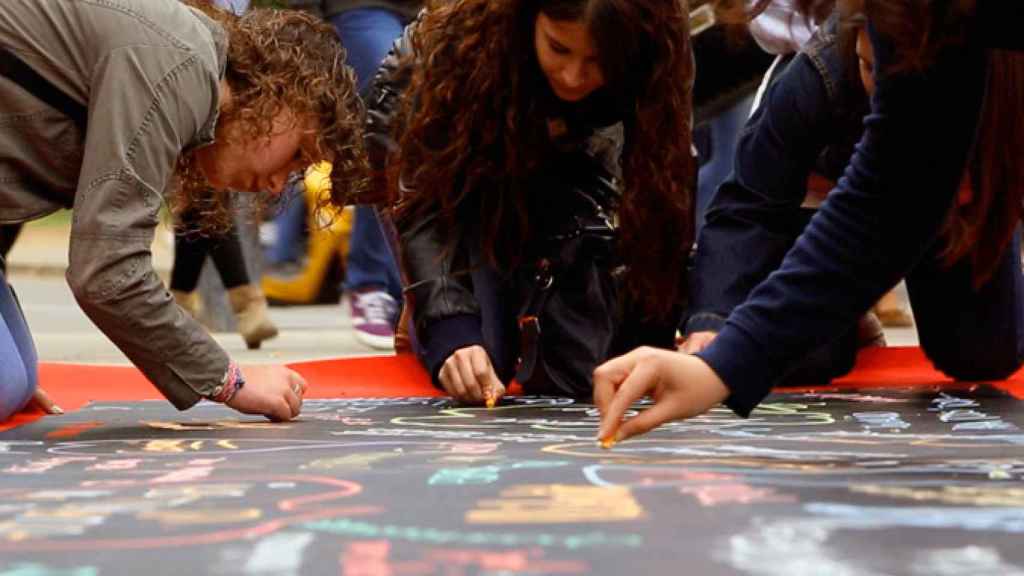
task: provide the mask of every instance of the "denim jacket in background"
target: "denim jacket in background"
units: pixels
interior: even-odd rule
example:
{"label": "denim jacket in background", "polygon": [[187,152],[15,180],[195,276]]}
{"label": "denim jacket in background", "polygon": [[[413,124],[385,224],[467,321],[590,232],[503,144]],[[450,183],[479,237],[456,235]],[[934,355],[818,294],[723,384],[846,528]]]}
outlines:
{"label": "denim jacket in background", "polygon": [[690,276],[691,308],[682,333],[719,330],[732,310],[745,301],[751,290],[777,268],[808,220],[801,206],[806,194],[808,177],[815,172],[834,182],[841,175],[862,132],[862,117],[867,111],[867,100],[856,69],[849,66],[836,33],[835,18],[821,28],[770,84],[760,105],[748,120],[737,145],[733,174],[720,186],[707,209],[705,225],[698,239],[694,270]]}

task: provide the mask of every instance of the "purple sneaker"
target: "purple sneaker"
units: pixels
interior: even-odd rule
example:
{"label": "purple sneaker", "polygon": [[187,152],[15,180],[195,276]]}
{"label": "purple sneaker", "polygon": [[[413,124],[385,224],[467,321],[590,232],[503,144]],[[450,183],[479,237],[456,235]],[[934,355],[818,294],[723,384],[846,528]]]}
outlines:
{"label": "purple sneaker", "polygon": [[396,300],[386,292],[381,290],[370,289],[362,291],[355,291],[350,294],[351,317],[357,340],[370,347],[378,349],[393,349],[395,335],[394,324],[397,307]]}

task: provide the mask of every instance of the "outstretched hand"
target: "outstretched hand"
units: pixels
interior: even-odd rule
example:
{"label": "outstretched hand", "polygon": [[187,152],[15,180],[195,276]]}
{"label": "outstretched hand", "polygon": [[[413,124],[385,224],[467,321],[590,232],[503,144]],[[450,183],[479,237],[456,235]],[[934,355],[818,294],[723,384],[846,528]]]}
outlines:
{"label": "outstretched hand", "polygon": [[[643,347],[600,365],[594,372],[594,401],[602,416],[597,439],[606,447],[628,438],[645,433],[667,421],[695,416],[703,413],[725,400],[729,394],[729,390],[715,372],[699,357],[674,351]],[[626,421],[621,420],[630,406],[646,395],[654,397],[654,405]]]}

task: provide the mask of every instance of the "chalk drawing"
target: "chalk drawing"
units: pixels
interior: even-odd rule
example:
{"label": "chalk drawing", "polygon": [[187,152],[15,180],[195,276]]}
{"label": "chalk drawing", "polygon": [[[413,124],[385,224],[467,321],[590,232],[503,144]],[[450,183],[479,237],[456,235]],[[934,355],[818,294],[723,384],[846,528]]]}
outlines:
{"label": "chalk drawing", "polygon": [[466,548],[442,548],[425,550],[421,557],[393,562],[389,558],[392,544],[386,540],[371,540],[348,543],[339,560],[342,567],[342,576],[391,576],[400,574],[415,575],[445,574],[454,576],[469,573],[491,574],[505,576],[553,574],[579,574],[588,572],[589,565],[581,561],[553,561],[545,559],[543,550],[510,550],[500,551]]}
{"label": "chalk drawing", "polygon": [[160,510],[149,512],[143,512],[137,515],[137,519],[154,521],[166,526],[189,526],[212,525],[245,523],[261,519],[263,515],[261,510],[256,508],[188,508],[179,510]]}
{"label": "chalk drawing", "polygon": [[694,496],[703,507],[711,507],[729,504],[738,504],[745,505],[761,503],[793,503],[797,501],[795,495],[781,494],[771,488],[755,488],[747,484],[738,483],[711,484],[696,486],[686,486],[678,488],[681,494]]}
{"label": "chalk drawing", "polygon": [[402,456],[402,452],[399,450],[389,452],[365,453],[357,453],[339,457],[323,458],[312,461],[299,467],[303,470],[309,470],[324,471],[344,469],[363,471],[371,470],[373,465],[384,461]]}
{"label": "chalk drawing", "polygon": [[893,412],[854,412],[851,416],[867,430],[884,429],[907,429],[911,427],[910,423],[904,421],[899,413]]}
{"label": "chalk drawing", "polygon": [[34,491],[24,494],[23,498],[27,500],[42,501],[65,501],[75,499],[94,499],[104,497],[112,496],[113,492],[106,490],[83,490],[68,489],[66,490],[46,490]]}
{"label": "chalk drawing", "polygon": [[19,447],[24,447],[39,446],[44,443],[40,441],[0,441],[0,454],[27,454],[31,452],[16,450]]}
{"label": "chalk drawing", "polygon": [[946,486],[942,487],[926,488],[872,484],[859,484],[850,486],[851,492],[924,502],[939,502],[945,504],[955,504],[977,506],[1005,506],[1024,507],[1024,489],[1013,485]]}
{"label": "chalk drawing", "polygon": [[141,459],[116,459],[100,462],[99,462],[87,468],[88,471],[100,471],[104,472],[109,471],[115,471],[132,470],[137,469],[140,465],[149,461]]}
{"label": "chalk drawing", "polygon": [[746,573],[762,576],[808,576],[822,574],[849,576],[881,576],[884,572],[877,571],[869,565],[871,558],[857,559],[839,556],[827,544],[836,532],[852,530],[875,531],[899,528],[952,528],[973,531],[996,531],[1016,534],[1024,532],[1024,510],[1001,508],[917,507],[878,507],[828,503],[809,503],[802,508],[813,517],[755,518],[748,530],[730,537],[715,552],[716,559]]}
{"label": "chalk drawing", "polygon": [[245,564],[245,574],[267,574],[275,576],[290,576],[302,574],[301,568],[304,554],[306,549],[314,540],[314,536],[308,533],[282,532],[265,537],[258,541],[251,555]]}
{"label": "chalk drawing", "polygon": [[596,548],[641,548],[644,540],[640,534],[625,532],[608,533],[604,532],[587,532],[571,534],[555,534],[532,531],[519,533],[507,530],[500,530],[491,532],[436,529],[428,527],[379,524],[343,518],[304,523],[300,526],[305,529],[341,536],[361,538],[379,538],[437,545],[460,545],[518,547],[531,546],[577,550]]}
{"label": "chalk drawing", "polygon": [[976,576],[982,574],[987,574],[1005,576],[1024,576],[1024,572],[1021,568],[1005,562],[997,549],[972,545],[959,548],[950,548],[918,551],[915,555],[915,560],[911,568],[914,574],[922,576]]}
{"label": "chalk drawing", "polygon": [[141,421],[143,425],[156,429],[178,431],[206,431],[229,430],[279,430],[292,428],[292,424],[284,423],[275,423],[262,421],[244,422],[233,420],[219,420],[208,422],[178,422],[156,421]]}
{"label": "chalk drawing", "polygon": [[634,498],[628,487],[600,487],[581,485],[552,484],[548,485],[519,485],[502,490],[499,499],[484,499],[479,501],[476,508],[465,513],[465,521],[470,524],[532,524],[629,521],[644,517],[644,510]]}
{"label": "chalk drawing", "polygon": [[569,465],[569,461],[521,461],[507,464],[500,464],[477,467],[455,468],[442,468],[435,472],[428,481],[428,485],[447,485],[490,484],[498,481],[503,471],[526,469],[540,469],[561,467]]}
{"label": "chalk drawing", "polygon": [[98,576],[99,572],[95,567],[88,566],[65,569],[53,568],[42,564],[32,563],[16,563],[7,568],[0,564],[0,576]]}
{"label": "chalk drawing", "polygon": [[931,406],[927,409],[930,411],[935,411],[939,412],[951,409],[959,409],[980,407],[977,401],[957,397],[941,391],[938,397],[931,401]]}
{"label": "chalk drawing", "polygon": [[13,465],[3,470],[3,472],[14,474],[42,474],[65,465],[78,462],[92,461],[96,458],[86,457],[56,457],[39,460],[33,460],[23,465]]}

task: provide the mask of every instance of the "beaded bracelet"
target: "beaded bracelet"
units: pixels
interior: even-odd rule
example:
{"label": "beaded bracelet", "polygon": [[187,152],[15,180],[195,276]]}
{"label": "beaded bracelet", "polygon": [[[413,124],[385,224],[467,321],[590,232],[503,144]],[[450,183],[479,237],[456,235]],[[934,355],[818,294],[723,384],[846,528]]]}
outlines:
{"label": "beaded bracelet", "polygon": [[226,403],[230,401],[245,384],[245,379],[237,362],[231,361],[220,386],[214,389],[214,393],[207,398],[213,402],[222,403]]}

